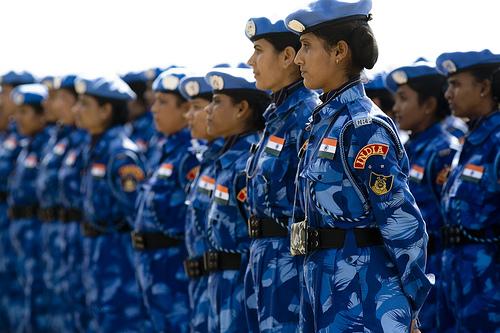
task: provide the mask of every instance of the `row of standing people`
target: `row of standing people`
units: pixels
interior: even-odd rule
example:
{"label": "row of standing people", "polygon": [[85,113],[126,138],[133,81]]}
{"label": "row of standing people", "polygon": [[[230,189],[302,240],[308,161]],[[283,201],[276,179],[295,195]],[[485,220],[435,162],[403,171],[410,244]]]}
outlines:
{"label": "row of standing people", "polygon": [[[66,78],[54,84],[54,105],[68,99],[58,114],[65,127],[46,126],[51,107],[41,86],[15,86],[23,82],[3,76],[3,94],[13,87],[12,101],[17,103],[16,124],[26,143],[19,147],[20,137],[4,139],[5,184],[4,221],[15,256],[3,255],[2,260],[11,258],[8,271],[20,284],[11,283],[4,312],[28,331],[171,331],[217,332],[374,331],[407,332],[418,316],[425,331],[494,331],[498,325],[497,227],[499,158],[498,145],[498,106],[490,77],[500,58],[490,52],[446,53],[437,58],[437,66],[420,61],[387,74],[382,86],[366,87],[368,94],[388,89],[395,94],[394,111],[400,127],[412,133],[403,148],[396,125],[369,100],[359,79],[360,70],[373,67],[377,57],[375,40],[368,25],[370,1],[361,1],[349,8],[337,1],[317,1],[306,11],[293,12],[284,22],[258,18],[248,20],[245,33],[255,46],[249,69],[216,68],[207,73],[192,74],[179,67],[165,71],[154,82],[153,118],[161,138],[150,133],[131,142],[133,125],[122,126],[136,96],[121,80]],[[460,142],[445,130],[449,103],[455,115],[470,119],[470,129]],[[425,273],[436,274],[436,286],[426,300],[434,279]],[[153,141],[146,159],[140,151]],[[193,138],[207,142],[203,149]],[[310,88],[323,90],[321,98]],[[13,129],[4,132],[18,136]]]}

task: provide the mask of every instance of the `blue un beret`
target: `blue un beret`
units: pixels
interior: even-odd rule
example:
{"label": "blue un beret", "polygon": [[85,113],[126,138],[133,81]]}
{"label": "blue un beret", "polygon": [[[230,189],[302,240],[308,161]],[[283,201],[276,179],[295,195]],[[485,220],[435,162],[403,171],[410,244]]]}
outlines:
{"label": "blue un beret", "polygon": [[78,77],[75,75],[67,75],[60,77],[56,77],[54,80],[54,89],[64,89],[75,90],[75,81]]}
{"label": "blue un beret", "polygon": [[295,33],[301,34],[313,31],[323,24],[329,24],[341,22],[349,20],[360,19],[367,21],[371,19],[370,13],[372,6],[372,0],[352,0],[348,1],[342,0],[318,0],[309,4],[306,9],[301,9],[287,16],[285,20],[286,25],[289,30]]}
{"label": "blue un beret", "polygon": [[75,89],[78,94],[83,94],[108,99],[123,101],[127,101],[135,99],[136,95],[126,83],[118,77],[101,77],[94,79],[89,79],[78,77],[75,81]]}
{"label": "blue un beret", "polygon": [[42,84],[35,83],[33,84],[26,84],[20,85],[13,89],[11,93],[11,98],[15,104],[19,106],[22,105],[41,105],[43,101],[47,98],[48,94],[48,90],[46,86]]}
{"label": "blue un beret", "polygon": [[386,80],[387,73],[383,72],[379,73],[378,73],[371,79],[368,82],[364,83],[364,87],[366,91],[375,90],[387,90],[385,83],[385,78]]}
{"label": "blue un beret", "polygon": [[461,71],[481,67],[487,65],[500,65],[500,55],[494,54],[486,49],[479,52],[474,51],[470,52],[462,52],[444,53],[439,56],[436,61],[437,69],[446,76],[449,76]]}
{"label": "blue un beret", "polygon": [[166,93],[171,92],[178,93],[180,94],[179,88],[180,80],[186,76],[187,72],[186,68],[176,67],[172,67],[163,72],[157,77],[153,83],[152,87],[153,91]]}
{"label": "blue un beret", "polygon": [[30,73],[26,71],[17,72],[13,71],[10,71],[5,74],[1,76],[0,77],[0,84],[11,85],[29,84],[35,82],[35,80],[34,76]]}
{"label": "blue un beret", "polygon": [[396,92],[399,86],[406,84],[413,79],[423,77],[428,77],[432,76],[439,77],[443,77],[432,64],[423,58],[419,58],[415,63],[409,66],[405,66],[397,68],[389,73],[386,78],[386,84],[387,88],[393,92]]}
{"label": "blue un beret", "polygon": [[55,82],[55,77],[50,75],[42,78],[39,82],[44,85],[50,90],[56,89],[54,88]]}
{"label": "blue un beret", "polygon": [[151,74],[147,71],[138,71],[134,72],[129,72],[124,75],[120,77],[125,83],[129,84],[136,83],[140,82],[141,83],[145,83],[145,85],[149,79],[150,81],[150,79],[147,75],[147,74],[152,76],[149,77],[153,77],[156,73],[151,73]]}
{"label": "blue un beret", "polygon": [[180,82],[179,90],[181,94],[186,100],[190,100],[198,97],[201,95],[212,94],[212,88],[205,80],[205,75],[190,75],[184,77]]}
{"label": "blue un beret", "polygon": [[278,34],[282,34],[284,33],[289,34],[290,32],[286,27],[283,20],[279,20],[273,24],[267,17],[261,17],[259,18],[252,18],[248,20],[245,29],[245,33],[248,39],[250,39],[252,42],[270,35]]}
{"label": "blue un beret", "polygon": [[246,68],[221,68],[211,70],[205,77],[206,82],[209,84],[214,92],[218,92],[234,90],[249,90],[262,91],[257,89],[255,84],[255,80],[252,69]]}

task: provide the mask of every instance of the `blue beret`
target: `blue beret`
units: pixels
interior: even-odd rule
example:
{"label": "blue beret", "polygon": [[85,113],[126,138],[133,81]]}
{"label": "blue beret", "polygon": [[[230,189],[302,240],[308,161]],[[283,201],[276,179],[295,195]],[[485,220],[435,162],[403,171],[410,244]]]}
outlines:
{"label": "blue beret", "polygon": [[55,77],[50,75],[42,78],[39,82],[44,85],[50,90],[54,89]]}
{"label": "blue beret", "polygon": [[160,74],[155,80],[152,85],[153,91],[166,93],[169,92],[175,92],[180,94],[179,88],[180,80],[186,76],[187,72],[186,68],[175,67],[171,67],[165,71]]}
{"label": "blue beret", "polygon": [[247,64],[248,63],[242,62],[241,62],[235,67],[240,68],[248,69],[252,67]]}
{"label": "blue beret", "polygon": [[184,77],[181,81],[179,90],[181,94],[186,100],[190,100],[195,98],[201,95],[210,94],[212,93],[212,88],[205,80],[205,75],[190,75]]}
{"label": "blue beret", "polygon": [[163,69],[156,67],[152,68],[151,68],[143,72],[148,81],[152,81],[156,79],[163,71]]}
{"label": "blue beret", "polygon": [[449,76],[461,71],[487,65],[500,65],[500,55],[494,54],[486,49],[479,52],[462,52],[444,53],[439,56],[436,61],[437,69],[446,76]]}
{"label": "blue beret", "polygon": [[372,0],[352,0],[348,1],[344,0],[318,0],[309,4],[306,9],[301,9],[287,16],[285,20],[286,25],[289,30],[295,33],[301,34],[313,31],[321,25],[326,23],[331,24],[356,19],[362,19],[367,21],[371,19],[370,13],[372,6]]}
{"label": "blue beret", "polygon": [[19,106],[22,105],[40,105],[47,98],[48,94],[48,90],[46,86],[42,84],[35,83],[33,84],[26,84],[20,85],[13,89],[11,93],[11,98],[15,104]]}
{"label": "blue beret", "polygon": [[[146,74],[147,71],[138,71],[134,72],[129,72],[124,75],[120,77],[125,83],[130,84],[139,82],[146,83],[149,79],[147,75]],[[150,77],[154,76],[154,73],[151,74],[147,73],[152,76]]]}
{"label": "blue beret", "polygon": [[427,77],[431,76],[442,77],[442,76],[433,65],[433,64],[429,62],[422,58],[419,58],[413,65],[400,67],[395,69],[388,74],[386,78],[386,84],[387,88],[393,92],[396,92],[399,86],[406,84],[413,79],[421,77]]}
{"label": "blue beret", "polygon": [[56,77],[54,80],[54,89],[64,89],[75,90],[75,81],[78,77],[75,75],[67,75],[60,77]]}
{"label": "blue beret", "polygon": [[262,91],[257,89],[255,84],[255,80],[252,69],[246,68],[221,68],[211,70],[205,77],[206,82],[210,85],[213,91],[217,91],[219,92],[223,91],[238,90],[249,90]]}
{"label": "blue beret", "polygon": [[220,64],[216,64],[216,65],[212,67],[214,68],[227,68],[231,66],[227,63],[221,63]]}
{"label": "blue beret", "polygon": [[290,31],[286,27],[283,20],[279,20],[273,24],[267,17],[261,17],[259,18],[252,18],[248,20],[245,29],[245,33],[248,39],[254,41],[265,37],[270,35],[288,33],[289,35]]}
{"label": "blue beret", "polygon": [[89,79],[78,77],[75,81],[75,89],[78,94],[83,94],[108,99],[123,101],[127,101],[135,99],[136,95],[126,83],[118,77],[101,77],[93,79]]}
{"label": "blue beret", "polygon": [[25,71],[17,72],[13,71],[9,71],[9,72],[1,76],[0,77],[0,84],[11,85],[29,84],[35,82],[35,80],[34,76],[30,73]]}
{"label": "blue beret", "polygon": [[379,73],[377,73],[374,77],[369,80],[368,82],[364,83],[364,87],[366,91],[373,90],[387,90],[385,83],[385,78],[386,80],[387,73],[383,72]]}

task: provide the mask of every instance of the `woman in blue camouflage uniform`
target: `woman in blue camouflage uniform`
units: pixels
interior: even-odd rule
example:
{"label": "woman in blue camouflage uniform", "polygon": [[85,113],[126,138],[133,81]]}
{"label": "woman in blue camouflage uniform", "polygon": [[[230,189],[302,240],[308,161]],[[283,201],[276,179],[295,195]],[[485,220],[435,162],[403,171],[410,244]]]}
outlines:
{"label": "woman in blue camouflage uniform", "polygon": [[214,137],[222,137],[225,141],[221,154],[215,162],[215,179],[212,196],[208,207],[207,228],[209,249],[204,255],[204,269],[209,273],[208,282],[208,293],[210,301],[208,324],[208,332],[244,332],[256,329],[258,319],[253,316],[246,318],[243,280],[248,262],[249,240],[246,224],[249,217],[247,202],[245,166],[250,153],[250,147],[258,142],[259,136],[258,131],[264,127],[264,120],[262,114],[269,104],[269,98],[266,92],[257,89],[250,69],[238,68],[223,68],[207,73],[206,80],[211,85],[214,95],[208,107],[208,134]]}
{"label": "woman in blue camouflage uniform", "polygon": [[75,110],[78,123],[84,128],[91,138],[89,144],[85,146],[83,154],[84,168],[82,181],[83,203],[83,248],[84,252],[83,265],[83,281],[91,317],[89,329],[94,332],[137,332],[144,328],[146,318],[132,263],[133,253],[130,237],[131,226],[135,215],[134,208],[138,187],[144,178],[144,166],[138,147],[125,136],[123,126],[127,118],[126,103],[136,96],[123,81],[116,77],[91,79],[76,78],[75,89],[79,95]]}
{"label": "woman in blue camouflage uniform", "polygon": [[76,103],[77,95],[74,85],[76,77],[72,75],[68,75],[61,78],[56,85],[56,91],[53,104],[59,115],[59,120],[62,125],[70,129],[70,133],[61,143],[65,151],[64,157],[59,169],[57,177],[57,189],[59,204],[59,211],[58,218],[61,228],[57,241],[62,248],[63,255],[56,276],[57,283],[60,283],[66,314],[64,323],[65,327],[60,331],[71,332],[85,332],[89,316],[85,302],[85,294],[83,286],[81,262],[83,258],[81,224],[82,220],[83,196],[81,192],[81,174],[83,170],[83,159],[82,154],[83,148],[88,142],[88,135],[81,129],[76,127],[75,114],[72,109]]}
{"label": "woman in blue camouflage uniform", "polygon": [[221,150],[224,139],[211,137],[207,132],[207,113],[206,106],[210,103],[212,96],[211,86],[205,80],[205,76],[190,75],[181,80],[181,92],[186,99],[190,100],[190,109],[186,115],[192,138],[206,141],[206,146],[201,146],[197,153],[200,160],[200,169],[191,185],[185,202],[187,206],[185,232],[185,240],[188,256],[184,263],[186,274],[190,279],[189,285],[190,319],[190,332],[208,332],[208,318],[209,302],[207,288],[208,276],[203,267],[203,255],[208,249],[208,243],[206,230],[207,220],[207,211],[211,196],[215,187],[214,171],[215,161]]}
{"label": "woman in blue camouflage uniform", "polygon": [[187,277],[184,273],[183,262],[186,256],[184,245],[184,227],[186,208],[184,203],[188,184],[194,179],[198,162],[191,148],[191,138],[185,117],[190,103],[180,94],[179,87],[180,80],[186,75],[186,68],[172,68],[162,73],[153,83],[155,98],[152,110],[157,129],[164,135],[166,140],[162,147],[162,155],[158,168],[142,186],[137,201],[137,213],[132,238],[135,255],[136,270],[144,301],[150,318],[157,332],[187,332],[189,325],[189,307],[187,285]]}
{"label": "woman in blue camouflage uniform", "polygon": [[26,138],[21,151],[18,156],[13,174],[9,179],[8,192],[9,217],[11,221],[10,232],[11,240],[17,255],[18,276],[24,289],[25,303],[25,316],[21,324],[20,331],[35,332],[47,332],[50,326],[51,300],[43,279],[44,269],[44,264],[42,260],[42,246],[40,234],[40,221],[37,216],[38,208],[38,202],[36,194],[36,181],[44,149],[49,137],[43,110],[41,103],[47,98],[48,93],[45,86],[38,84],[29,84],[16,87],[11,94],[13,100],[18,106],[16,113],[16,122],[20,134]]}
{"label": "woman in blue camouflage uniform", "polygon": [[299,169],[300,193],[304,194],[305,220],[292,225],[292,254],[305,254],[304,275],[310,302],[313,310],[314,330],[320,332],[409,332],[432,285],[432,278],[425,275],[427,236],[424,222],[408,186],[408,159],[399,139],[396,126],[366,95],[360,79],[361,69],[373,67],[378,57],[376,42],[369,26],[371,0],[344,1],[320,0],[311,3],[307,9],[294,12],[286,18],[287,27],[300,35],[302,46],[294,60],[300,67],[306,88],[323,89],[322,104],[314,110],[311,121],[306,128],[311,133]]}
{"label": "woman in blue camouflage uniform", "polygon": [[305,125],[313,110],[319,103],[318,94],[304,87],[298,66],[293,62],[300,45],[298,36],[288,31],[282,20],[272,23],[268,18],[252,18],[246,23],[246,34],[254,46],[254,51],[248,62],[252,66],[258,89],[272,90],[272,103],[264,114],[266,128],[258,144],[253,150],[247,165],[248,189],[248,201],[251,214],[248,223],[248,231],[251,239],[250,256],[245,281],[247,303],[251,303],[251,299],[255,297],[260,332],[296,332],[299,321],[300,297],[300,286],[299,275],[303,258],[291,256],[288,229],[294,217],[298,222],[305,216],[301,208],[294,211],[295,177],[299,152],[305,140],[304,135]]}
{"label": "woman in blue camouflage uniform", "polygon": [[492,94],[491,73],[500,66],[500,55],[492,54],[488,49],[481,52],[466,52],[444,53],[437,58],[437,68],[448,77],[448,86],[445,95],[455,116],[471,119],[468,123],[470,130],[466,135],[461,151],[453,161],[452,169],[443,190],[443,197],[442,201],[446,224],[443,230],[444,251],[441,276],[445,297],[454,316],[456,332],[498,332],[500,325],[500,265],[499,257],[500,223],[500,114],[498,106],[498,96]]}
{"label": "woman in blue camouflage uniform", "polygon": [[13,118],[17,107],[10,96],[11,91],[17,86],[34,82],[34,78],[30,73],[24,72],[14,72],[12,71],[0,76],[0,121],[1,125],[0,134],[0,291],[0,332],[11,332],[16,330],[16,326],[22,321],[24,300],[23,291],[19,283],[16,266],[17,258],[11,243],[9,233],[9,220],[7,214],[7,193],[8,180],[14,168],[18,155],[22,148],[20,144],[21,137],[18,132]]}
{"label": "woman in blue camouflage uniform", "polygon": [[410,165],[409,182],[410,189],[426,223],[429,236],[427,271],[436,274],[436,286],[430,293],[419,315],[419,321],[424,332],[444,332],[452,328],[451,315],[438,296],[441,291],[439,279],[441,271],[441,258],[442,254],[441,229],[444,224],[441,208],[441,191],[453,159],[459,147],[458,139],[453,136],[442,127],[441,121],[451,113],[444,95],[445,77],[438,72],[434,66],[424,60],[416,62],[412,65],[398,68],[389,73],[386,79],[387,86],[395,95],[394,113],[401,129],[410,132],[409,140],[405,144],[405,148],[408,155]]}

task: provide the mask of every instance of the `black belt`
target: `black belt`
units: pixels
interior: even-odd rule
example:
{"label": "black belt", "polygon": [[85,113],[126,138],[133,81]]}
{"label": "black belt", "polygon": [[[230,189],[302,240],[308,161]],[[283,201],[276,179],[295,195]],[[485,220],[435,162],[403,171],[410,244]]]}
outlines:
{"label": "black belt", "polygon": [[205,270],[204,265],[204,257],[202,256],[184,260],[184,268],[186,275],[190,278],[197,278],[207,274],[208,272]]}
{"label": "black belt", "polygon": [[133,247],[137,250],[151,250],[172,247],[182,245],[184,240],[175,238],[168,236],[163,233],[159,232],[155,232],[139,233],[135,231],[131,233]]}
{"label": "black belt", "polygon": [[[82,225],[83,231],[83,235],[86,237],[96,237],[109,233],[113,232],[122,233],[127,233],[133,230],[131,228],[127,223],[120,221],[116,223],[116,225],[120,224],[119,228],[113,229],[101,230],[96,228],[91,224],[87,222],[83,223]],[[104,223],[97,223],[100,224],[104,225]]]}
{"label": "black belt", "polygon": [[8,193],[6,192],[0,192],[0,202],[6,202],[8,195]]}
{"label": "black belt", "polygon": [[[476,230],[468,229],[452,226],[445,226],[441,228],[442,235],[443,247],[446,248],[471,244],[481,244],[494,243],[498,244],[498,242],[492,242],[480,241],[484,239],[492,238],[487,234],[486,230]],[[493,237],[500,237],[500,227],[493,227]],[[472,238],[466,236],[468,233]]]}
{"label": "black belt", "polygon": [[78,222],[82,220],[83,215],[81,210],[72,208],[64,209],[66,208],[61,208],[59,211],[59,220],[64,223],[67,223],[75,221]]}
{"label": "black belt", "polygon": [[37,205],[28,205],[24,206],[13,206],[8,208],[8,215],[11,220],[26,219],[34,218],[37,217],[38,207]]}
{"label": "black belt", "polygon": [[[322,249],[329,249],[334,248],[339,249],[344,247],[345,238],[347,231],[346,229],[334,228],[322,228],[318,229],[312,229],[308,231],[308,250],[311,251]],[[380,229],[376,228],[356,228],[352,230],[354,234],[357,246],[362,247],[378,246],[384,244]]]}
{"label": "black belt", "polygon": [[241,270],[241,254],[237,253],[230,253],[222,252],[208,251],[203,254],[204,267],[205,271],[210,272],[225,270]]}
{"label": "black belt", "polygon": [[[268,218],[259,218],[252,215],[248,220],[247,224],[249,237],[252,238],[257,238],[280,237],[288,237],[288,229],[278,224],[275,220]],[[289,219],[283,219],[283,222],[287,223]]]}
{"label": "black belt", "polygon": [[60,206],[53,206],[51,207],[43,208],[39,208],[38,211],[38,218],[43,222],[52,222],[56,221],[59,217]]}

